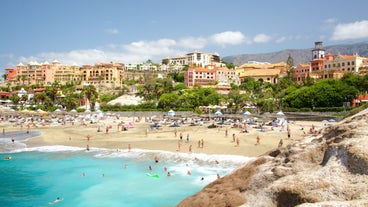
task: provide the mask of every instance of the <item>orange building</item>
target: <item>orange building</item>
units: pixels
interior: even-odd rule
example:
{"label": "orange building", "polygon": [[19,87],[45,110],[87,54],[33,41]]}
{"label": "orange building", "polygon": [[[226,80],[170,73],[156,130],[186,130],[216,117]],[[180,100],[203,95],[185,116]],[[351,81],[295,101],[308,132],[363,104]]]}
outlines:
{"label": "orange building", "polygon": [[364,63],[367,58],[356,55],[343,55],[339,54],[337,55],[329,54],[325,55],[325,51],[322,47],[322,42],[315,42],[315,49],[312,50],[312,55],[313,57],[310,63],[311,65],[311,72],[310,77],[317,79],[325,79],[329,78],[334,79],[338,79],[342,77],[345,73],[350,72],[354,73],[359,74],[359,69],[363,67]]}
{"label": "orange building", "polygon": [[17,70],[12,68],[7,68],[5,69],[6,71],[7,77],[7,81],[10,82],[16,82],[17,80]]}
{"label": "orange building", "polygon": [[299,64],[294,68],[293,79],[294,82],[302,83],[309,75],[311,70],[311,65],[309,64]]}
{"label": "orange building", "polygon": [[264,82],[275,83],[277,83],[278,79],[279,78],[285,75],[285,70],[286,72],[287,65],[285,62],[273,63],[273,64],[265,62],[260,63],[260,62],[251,61],[247,63],[240,66],[236,69],[237,74],[240,80],[242,81],[248,77],[252,77],[256,80]]}

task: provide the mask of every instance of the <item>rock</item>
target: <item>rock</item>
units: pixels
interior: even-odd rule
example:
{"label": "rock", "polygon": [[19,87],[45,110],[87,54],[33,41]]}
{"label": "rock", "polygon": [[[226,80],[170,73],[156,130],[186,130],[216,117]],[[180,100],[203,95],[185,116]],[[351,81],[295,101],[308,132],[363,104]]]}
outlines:
{"label": "rock", "polygon": [[350,206],[368,206],[368,132],[366,128],[368,121],[368,109],[325,129],[320,134],[313,137],[308,137],[301,141],[284,148],[276,149],[259,157],[253,161],[236,170],[231,174],[215,181],[206,186],[203,190],[187,198],[177,205],[181,207],[192,206],[230,207],[235,206],[251,207],[278,206],[287,207],[292,206],[307,207]]}

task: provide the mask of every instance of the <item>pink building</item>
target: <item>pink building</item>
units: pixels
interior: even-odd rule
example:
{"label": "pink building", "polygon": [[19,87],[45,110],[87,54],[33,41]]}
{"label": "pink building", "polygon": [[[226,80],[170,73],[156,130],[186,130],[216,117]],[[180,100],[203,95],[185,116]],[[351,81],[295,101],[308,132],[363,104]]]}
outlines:
{"label": "pink building", "polygon": [[302,83],[308,76],[311,70],[311,65],[309,64],[299,64],[294,68],[293,79],[294,82]]}
{"label": "pink building", "polygon": [[217,70],[215,65],[211,65],[204,68],[202,67],[195,67],[197,68],[190,67],[184,74],[184,82],[187,86],[191,88],[196,84],[203,86],[214,85],[216,85],[216,83],[218,79],[217,74]]}

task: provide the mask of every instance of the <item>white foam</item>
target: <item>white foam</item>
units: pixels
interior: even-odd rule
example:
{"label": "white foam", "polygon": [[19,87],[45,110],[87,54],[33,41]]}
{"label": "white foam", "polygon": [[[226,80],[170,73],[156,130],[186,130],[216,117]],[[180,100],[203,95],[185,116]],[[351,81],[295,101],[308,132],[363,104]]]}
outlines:
{"label": "white foam", "polygon": [[34,151],[41,152],[66,152],[70,151],[73,152],[77,151],[81,151],[85,150],[85,148],[75,147],[66,146],[62,145],[51,145],[49,146],[30,147],[30,148],[27,147],[14,150],[11,152],[30,152]]}
{"label": "white foam", "polygon": [[200,153],[183,153],[155,150],[133,149],[131,151],[125,150],[118,150],[100,149],[94,157],[101,158],[107,158],[107,157],[111,158],[116,157],[137,158],[141,160],[149,160],[149,159],[153,160],[157,156],[161,162],[190,163],[208,164],[211,163],[223,166],[230,165],[241,165],[246,163],[256,158],[248,157],[236,155],[225,155],[215,154],[211,155]]}
{"label": "white foam", "polygon": [[[178,171],[182,171],[186,173],[187,171],[179,168],[193,167],[200,167],[200,170],[204,173],[215,171],[219,169],[234,168],[245,164],[250,161],[256,158],[236,155],[232,155],[214,154],[210,155],[201,153],[182,153],[165,151],[157,150],[133,149],[129,151],[127,149],[121,150],[101,148],[91,148],[87,152],[85,148],[60,145],[56,145],[33,147],[28,147],[23,143],[17,143],[17,147],[9,148],[6,150],[14,153],[19,152],[30,152],[34,151],[41,152],[78,152],[93,153],[96,158],[127,158],[144,161],[154,160],[157,155],[161,163],[172,163],[179,164],[177,168],[171,170]],[[8,143],[7,145],[11,145],[13,143]]]}

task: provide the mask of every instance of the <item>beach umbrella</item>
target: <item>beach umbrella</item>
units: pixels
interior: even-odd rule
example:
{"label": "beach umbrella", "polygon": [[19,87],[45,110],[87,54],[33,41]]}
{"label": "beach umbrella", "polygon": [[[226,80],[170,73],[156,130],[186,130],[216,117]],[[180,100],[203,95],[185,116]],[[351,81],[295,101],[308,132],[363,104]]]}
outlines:
{"label": "beach umbrella", "polygon": [[285,114],[281,111],[280,111],[276,113],[278,114],[276,115],[280,116],[284,116]]}
{"label": "beach umbrella", "polygon": [[41,109],[37,109],[36,112],[42,114],[46,114],[48,112],[46,112]]}
{"label": "beach umbrella", "polygon": [[56,109],[54,112],[60,113],[62,111],[60,109]]}
{"label": "beach umbrella", "polygon": [[170,110],[167,112],[168,116],[174,116],[175,115],[175,111],[171,110]]}
{"label": "beach umbrella", "polygon": [[73,109],[69,112],[76,113],[78,111],[75,109]]}
{"label": "beach umbrella", "polygon": [[217,116],[222,116],[223,115],[221,111],[216,111],[215,114]]}
{"label": "beach umbrella", "polygon": [[248,111],[246,111],[242,114],[246,116],[250,115],[252,114]]}

